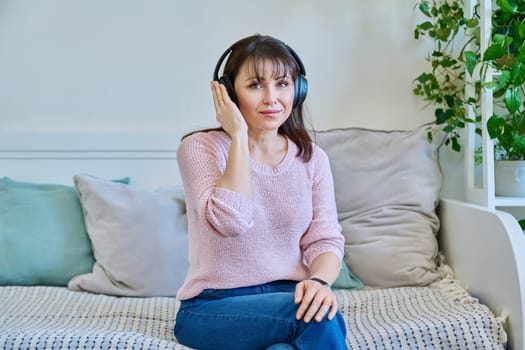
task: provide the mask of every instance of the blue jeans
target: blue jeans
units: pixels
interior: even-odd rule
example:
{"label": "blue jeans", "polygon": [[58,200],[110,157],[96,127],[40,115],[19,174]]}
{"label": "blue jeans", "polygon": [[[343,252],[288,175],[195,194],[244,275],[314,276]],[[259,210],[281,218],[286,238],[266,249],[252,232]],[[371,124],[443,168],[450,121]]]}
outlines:
{"label": "blue jeans", "polygon": [[312,321],[308,323],[296,320],[296,313],[299,306],[294,303],[295,281],[278,281],[257,286],[229,289],[207,289],[194,298],[182,301],[177,317],[174,331],[178,341],[187,346],[202,350],[240,349],[244,350],[283,349],[320,350],[318,349],[347,350],[345,339],[346,335],[345,321],[339,311],[331,321],[325,318],[320,322]]}

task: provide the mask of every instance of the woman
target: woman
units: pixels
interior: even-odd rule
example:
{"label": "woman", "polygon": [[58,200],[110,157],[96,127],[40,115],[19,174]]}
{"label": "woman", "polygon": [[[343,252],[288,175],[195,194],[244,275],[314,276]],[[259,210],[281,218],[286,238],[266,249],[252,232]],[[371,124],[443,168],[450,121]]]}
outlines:
{"label": "woman", "polygon": [[[339,312],[336,298],[329,286],[337,277],[340,270],[344,241],[337,219],[331,172],[326,154],[312,142],[303,124],[303,101],[306,96],[306,82],[304,68],[299,58],[289,46],[270,36],[254,35],[238,41],[223,54],[217,65],[211,87],[217,120],[221,128],[191,134],[183,139],[178,151],[178,161],[186,194],[190,248],[190,267],[185,281],[177,295],[181,302],[175,325],[175,335],[180,343],[199,349],[346,349],[344,320]],[[228,56],[223,76],[219,78],[218,73],[223,60]]]}

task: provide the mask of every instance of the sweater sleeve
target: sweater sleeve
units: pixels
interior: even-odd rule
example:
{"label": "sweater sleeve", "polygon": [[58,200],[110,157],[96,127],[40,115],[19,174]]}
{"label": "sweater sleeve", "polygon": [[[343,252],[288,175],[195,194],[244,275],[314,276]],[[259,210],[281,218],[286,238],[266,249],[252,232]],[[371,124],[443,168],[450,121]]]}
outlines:
{"label": "sweater sleeve", "polygon": [[314,155],[311,161],[313,162],[313,178],[312,196],[313,214],[312,221],[307,231],[303,236],[300,243],[308,266],[320,255],[327,252],[332,252],[342,259],[344,252],[344,237],[341,232],[341,227],[338,221],[334,190],[334,186],[333,179],[327,155],[318,146],[314,146],[315,148]]}
{"label": "sweater sleeve", "polygon": [[236,192],[215,186],[222,176],[226,167],[229,143],[222,138],[210,133],[196,133],[184,139],[179,146],[177,153],[177,159],[184,187],[188,209],[188,215],[198,215],[197,221],[205,220],[214,230],[219,235],[231,237],[242,234],[252,227],[255,208],[254,202]]}

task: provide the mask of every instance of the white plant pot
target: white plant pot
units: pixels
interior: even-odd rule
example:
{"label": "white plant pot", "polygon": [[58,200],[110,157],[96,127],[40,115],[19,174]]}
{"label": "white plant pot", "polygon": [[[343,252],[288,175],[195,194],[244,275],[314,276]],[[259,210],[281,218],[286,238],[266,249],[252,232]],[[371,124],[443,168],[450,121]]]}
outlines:
{"label": "white plant pot", "polygon": [[498,196],[525,197],[525,161],[504,161],[500,160],[495,162],[495,194]]}

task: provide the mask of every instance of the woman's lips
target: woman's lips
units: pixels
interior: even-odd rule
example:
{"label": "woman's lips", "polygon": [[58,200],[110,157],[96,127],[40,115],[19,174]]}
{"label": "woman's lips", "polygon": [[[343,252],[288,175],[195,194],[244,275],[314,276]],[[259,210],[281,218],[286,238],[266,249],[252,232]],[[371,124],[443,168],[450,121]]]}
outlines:
{"label": "woman's lips", "polygon": [[266,116],[275,116],[280,115],[282,111],[281,110],[277,110],[271,109],[273,110],[264,110],[260,112],[262,114]]}

